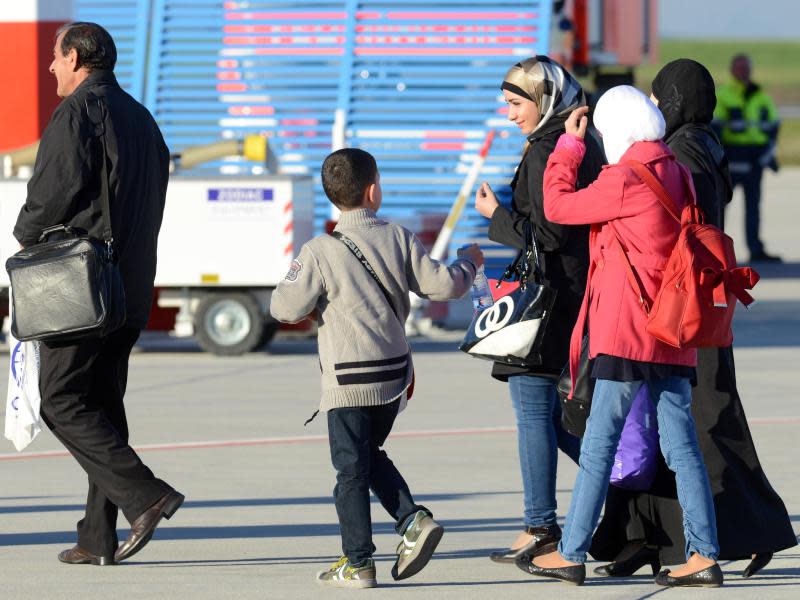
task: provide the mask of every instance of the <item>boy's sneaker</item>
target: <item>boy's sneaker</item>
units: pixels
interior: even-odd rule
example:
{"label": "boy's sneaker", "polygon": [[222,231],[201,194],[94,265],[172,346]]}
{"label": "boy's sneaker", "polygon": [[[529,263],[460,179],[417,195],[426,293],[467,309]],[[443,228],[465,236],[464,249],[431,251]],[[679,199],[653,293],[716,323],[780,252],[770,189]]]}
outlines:
{"label": "boy's sneaker", "polygon": [[396,552],[398,556],[397,560],[392,569],[392,577],[396,580],[404,579],[414,575],[424,568],[429,561],[443,535],[444,528],[424,511],[418,511],[410,525],[406,530]]}
{"label": "boy's sneaker", "polygon": [[334,564],[327,570],[319,572],[316,577],[319,584],[345,588],[373,588],[377,586],[375,565],[373,559],[368,559],[363,566],[355,567],[351,565],[347,556],[343,556],[338,562]]}

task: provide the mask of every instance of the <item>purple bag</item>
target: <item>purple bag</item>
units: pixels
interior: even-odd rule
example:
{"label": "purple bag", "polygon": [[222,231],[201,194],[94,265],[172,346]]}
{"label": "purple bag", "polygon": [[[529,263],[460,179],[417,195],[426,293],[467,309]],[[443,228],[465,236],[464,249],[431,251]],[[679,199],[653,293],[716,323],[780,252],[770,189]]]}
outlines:
{"label": "purple bag", "polygon": [[644,383],[635,397],[622,432],[610,478],[610,483],[621,488],[638,491],[649,489],[655,477],[657,466],[657,455],[659,451],[659,439],[655,406],[650,398],[648,387]]}

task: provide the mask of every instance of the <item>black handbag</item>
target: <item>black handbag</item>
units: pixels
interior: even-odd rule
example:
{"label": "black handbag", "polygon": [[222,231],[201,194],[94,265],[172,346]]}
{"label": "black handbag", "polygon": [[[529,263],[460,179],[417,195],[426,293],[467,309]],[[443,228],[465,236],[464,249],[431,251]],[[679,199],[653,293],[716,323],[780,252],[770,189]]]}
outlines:
{"label": "black handbag", "polygon": [[569,399],[572,386],[569,363],[564,367],[557,383],[557,387],[562,413],[561,420],[563,428],[569,433],[577,437],[583,437],[590,412],[595,384],[595,380],[590,376],[589,343],[588,334],[584,334],[581,344],[580,358],[573,397]]}
{"label": "black handbag", "polygon": [[526,247],[519,252],[497,283],[498,288],[505,279],[519,281],[519,286],[509,293],[498,298],[493,305],[476,311],[459,348],[464,352],[475,357],[517,366],[535,366],[543,362],[539,352],[556,297],[557,291],[544,284],[535,236],[530,221],[526,221],[524,229]]}
{"label": "black handbag", "polygon": [[108,165],[104,123],[104,103],[93,94],[86,101],[87,111],[102,145],[103,165],[101,176],[101,208],[103,223],[103,240],[97,240],[63,224],[48,228],[42,232],[37,244],[21,250],[6,261],[12,292],[12,308],[11,333],[20,341],[71,341],[104,336],[122,327],[126,319],[125,295],[122,277],[114,255],[110,213]]}

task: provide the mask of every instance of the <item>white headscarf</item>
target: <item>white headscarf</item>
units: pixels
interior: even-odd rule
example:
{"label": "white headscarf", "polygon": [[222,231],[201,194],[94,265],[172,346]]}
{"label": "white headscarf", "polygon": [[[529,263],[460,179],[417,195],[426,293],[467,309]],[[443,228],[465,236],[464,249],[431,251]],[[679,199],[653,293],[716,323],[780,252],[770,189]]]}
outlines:
{"label": "white headscarf", "polygon": [[647,96],[632,86],[623,85],[612,88],[602,95],[597,104],[594,115],[594,125],[601,134],[606,157],[609,164],[616,164],[633,143],[640,141],[654,141],[662,138],[665,133],[665,121],[661,112]]}

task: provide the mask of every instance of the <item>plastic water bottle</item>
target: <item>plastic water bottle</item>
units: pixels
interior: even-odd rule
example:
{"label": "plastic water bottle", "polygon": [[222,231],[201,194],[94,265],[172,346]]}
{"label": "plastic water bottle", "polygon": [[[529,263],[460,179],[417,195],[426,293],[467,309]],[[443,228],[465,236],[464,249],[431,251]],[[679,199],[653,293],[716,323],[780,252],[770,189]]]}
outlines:
{"label": "plastic water bottle", "polygon": [[479,310],[492,306],[494,302],[488,280],[486,277],[483,264],[477,269],[475,278],[472,286],[471,293],[474,309]]}

